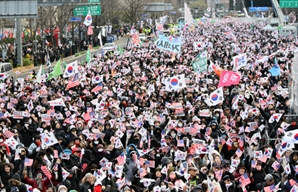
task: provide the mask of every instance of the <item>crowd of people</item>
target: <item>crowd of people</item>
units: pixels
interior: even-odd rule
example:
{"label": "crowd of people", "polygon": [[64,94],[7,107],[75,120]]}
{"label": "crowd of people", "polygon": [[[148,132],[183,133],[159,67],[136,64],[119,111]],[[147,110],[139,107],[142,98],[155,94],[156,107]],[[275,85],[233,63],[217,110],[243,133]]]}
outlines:
{"label": "crowd of people", "polygon": [[[264,23],[257,24],[245,23],[238,18],[213,22],[198,23],[196,27],[185,27],[182,32],[183,40],[181,51],[178,55],[157,48],[153,41],[146,42],[141,45],[132,45],[120,53],[116,50],[105,54],[94,55],[91,62],[79,63],[77,74],[71,75],[76,69],[67,65],[64,74],[41,82],[35,73],[27,78],[4,79],[0,86],[0,105],[1,109],[0,130],[0,186],[3,191],[64,192],[68,191],[89,192],[109,191],[134,192],[144,191],[165,192],[191,191],[196,192],[234,192],[257,191],[265,192],[274,191],[284,192],[297,190],[297,170],[298,154],[295,143],[297,127],[296,122],[287,122],[283,115],[288,113],[290,104],[288,75],[291,71],[292,62],[298,45],[294,36],[280,37],[262,29]],[[213,65],[222,70],[233,70],[233,56],[245,53],[247,57],[247,65],[237,71],[242,74],[239,84],[223,88],[223,102],[215,105],[205,102],[217,88],[220,76],[212,67],[202,73],[193,70],[192,62],[197,55],[204,51],[208,51],[208,66]],[[187,87],[174,91],[167,91],[165,79],[184,74]],[[280,70],[278,75],[269,71],[277,65]],[[200,41],[200,45],[193,44]]]}

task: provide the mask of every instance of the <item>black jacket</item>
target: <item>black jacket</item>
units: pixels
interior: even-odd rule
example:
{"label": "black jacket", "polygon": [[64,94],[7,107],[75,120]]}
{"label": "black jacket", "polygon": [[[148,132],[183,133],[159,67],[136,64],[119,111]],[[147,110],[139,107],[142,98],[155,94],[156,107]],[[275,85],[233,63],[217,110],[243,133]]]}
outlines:
{"label": "black jacket", "polygon": [[221,180],[220,183],[221,188],[223,192],[236,192],[236,187],[234,183],[232,183],[232,184],[227,190],[227,188],[223,180]]}
{"label": "black jacket", "polygon": [[266,174],[263,169],[259,171],[255,169],[253,171],[252,169],[253,177],[252,175],[253,180],[251,184],[250,185],[249,189],[253,191],[257,191],[262,189],[263,183],[265,182],[264,177],[265,179]]}
{"label": "black jacket", "polygon": [[3,170],[1,170],[1,175],[0,173],[2,183],[5,187],[6,191],[9,191],[9,178],[10,180],[13,174],[11,170],[10,174],[8,174]]}
{"label": "black jacket", "polygon": [[13,181],[18,185],[12,185],[11,182],[9,182],[8,187],[8,191],[15,192],[27,192],[27,188],[26,185],[21,182],[19,174],[14,174],[11,179],[11,180],[15,180]]}

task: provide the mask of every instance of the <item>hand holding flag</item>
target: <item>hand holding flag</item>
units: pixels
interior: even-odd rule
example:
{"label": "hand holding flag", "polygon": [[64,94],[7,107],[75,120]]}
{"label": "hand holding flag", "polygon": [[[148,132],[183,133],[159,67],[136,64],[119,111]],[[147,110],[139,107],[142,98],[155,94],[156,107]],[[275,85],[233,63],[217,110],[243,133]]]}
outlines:
{"label": "hand holding flag", "polygon": [[92,23],[92,18],[90,12],[89,10],[89,12],[86,16],[84,21],[84,25],[88,26],[87,27],[91,25]]}
{"label": "hand holding flag", "polygon": [[33,159],[31,159],[25,158],[24,162],[24,166],[29,167],[31,167],[33,163]]}

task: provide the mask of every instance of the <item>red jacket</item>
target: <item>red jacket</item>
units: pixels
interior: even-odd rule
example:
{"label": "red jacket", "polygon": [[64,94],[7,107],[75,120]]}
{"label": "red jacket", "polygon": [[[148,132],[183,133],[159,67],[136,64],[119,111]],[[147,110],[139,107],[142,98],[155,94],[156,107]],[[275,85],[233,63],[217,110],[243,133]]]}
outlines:
{"label": "red jacket", "polygon": [[8,145],[3,142],[3,143],[0,144],[0,146],[4,146],[6,149],[7,156],[8,155],[10,155],[10,149]]}
{"label": "red jacket", "polygon": [[[38,188],[37,182],[33,179],[31,179],[26,176],[25,178],[24,176],[24,183],[25,183],[32,186],[32,188]],[[42,189],[38,189],[42,191],[40,192],[46,192],[47,190],[47,186],[51,184],[49,179],[47,177],[46,179],[42,181]],[[58,181],[52,179],[52,182],[55,187],[57,185],[60,184],[60,182],[56,182]]]}
{"label": "red jacket", "polygon": [[94,186],[93,192],[102,192],[102,186],[100,185],[96,185],[98,186]]}

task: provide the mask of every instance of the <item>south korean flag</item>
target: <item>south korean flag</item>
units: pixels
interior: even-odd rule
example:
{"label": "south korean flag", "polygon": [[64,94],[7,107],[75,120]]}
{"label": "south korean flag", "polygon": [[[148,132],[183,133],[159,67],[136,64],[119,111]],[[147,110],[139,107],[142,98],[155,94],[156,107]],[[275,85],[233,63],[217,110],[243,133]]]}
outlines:
{"label": "south korean flag", "polygon": [[78,68],[78,64],[76,60],[75,62],[74,62],[67,64],[67,65],[64,71],[63,77],[66,78],[73,76],[77,73],[79,73]]}
{"label": "south korean flag", "polygon": [[185,78],[184,74],[180,75],[179,75],[171,77],[166,79],[165,83],[166,87],[166,91],[176,91],[184,88],[188,86],[186,86]]}
{"label": "south korean flag", "polygon": [[205,102],[208,106],[214,106],[223,102],[224,100],[223,90],[221,86],[220,88],[219,88],[211,93],[209,96],[210,97],[206,99]]}

